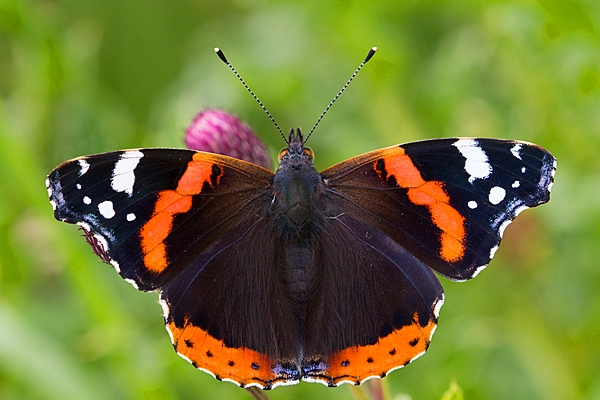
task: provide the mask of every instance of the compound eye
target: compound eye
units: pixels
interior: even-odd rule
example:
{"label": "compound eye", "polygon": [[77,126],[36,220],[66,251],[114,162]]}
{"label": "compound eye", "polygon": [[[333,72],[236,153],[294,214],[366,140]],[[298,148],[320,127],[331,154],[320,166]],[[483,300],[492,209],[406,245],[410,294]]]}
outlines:
{"label": "compound eye", "polygon": [[278,157],[280,163],[283,158],[288,152],[288,148],[284,148],[280,150]]}
{"label": "compound eye", "polygon": [[311,148],[305,147],[304,150],[304,154],[308,156],[311,160],[314,160],[314,153]]}

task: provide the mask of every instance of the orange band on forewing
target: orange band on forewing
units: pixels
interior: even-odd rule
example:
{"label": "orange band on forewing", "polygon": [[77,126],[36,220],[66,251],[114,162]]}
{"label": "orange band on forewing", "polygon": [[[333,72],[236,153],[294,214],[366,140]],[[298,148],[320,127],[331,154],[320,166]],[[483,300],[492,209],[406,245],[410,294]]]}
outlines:
{"label": "orange band on forewing", "polygon": [[174,346],[177,352],[193,363],[195,367],[209,371],[219,379],[227,379],[232,380],[243,386],[255,384],[265,387],[268,382],[276,381],[277,377],[271,370],[274,362],[267,356],[246,348],[231,348],[226,346],[223,341],[214,338],[204,330],[191,324],[186,320],[183,328],[179,328],[171,321],[166,328],[171,332]]}
{"label": "orange band on forewing", "polygon": [[408,196],[411,201],[412,202],[419,205],[432,205],[438,203],[446,203],[450,200],[443,188],[443,183],[436,181],[424,181],[424,179],[420,185],[411,187],[407,186],[402,186],[408,188],[409,188]]}
{"label": "orange band on forewing", "polygon": [[160,243],[154,247],[154,248],[144,255],[144,263],[149,270],[155,273],[159,273],[165,269],[167,265],[166,260],[166,246],[162,243]]}
{"label": "orange band on forewing", "polygon": [[[163,242],[172,231],[174,217],[178,214],[188,212],[192,206],[192,196],[200,193],[205,183],[211,183],[211,179],[214,163],[210,161],[202,161],[198,153],[193,156],[193,160],[189,162],[186,169],[180,179],[176,190],[167,190],[159,192],[152,217],[140,230],[140,238],[142,251],[144,255],[144,264],[148,270],[157,274],[163,272],[168,263],[166,248]],[[216,178],[218,183],[220,175]]]}
{"label": "orange band on forewing", "polygon": [[389,335],[379,339],[375,345],[354,346],[333,354],[329,361],[329,367],[325,373],[332,378],[334,385],[346,381],[357,383],[361,382],[369,377],[378,376],[405,365],[426,351],[436,324],[432,319],[426,326],[421,326],[418,322],[418,316],[415,312],[413,324],[392,331]]}
{"label": "orange band on forewing", "polygon": [[199,160],[201,153],[196,153],[193,158],[194,161],[189,162],[186,170],[178,183],[177,192],[184,195],[194,195],[200,193],[205,182],[210,182],[210,176],[211,176],[214,163],[210,162],[206,162]]}
{"label": "orange band on forewing", "polygon": [[448,204],[439,202],[430,207],[430,211],[434,222],[443,232],[441,236],[441,257],[445,260],[450,262],[459,261],[464,255],[465,250],[464,239],[466,233],[464,225],[465,218],[455,209]]}
{"label": "orange band on forewing", "polygon": [[401,154],[384,158],[385,167],[389,175],[394,175],[399,186],[407,188],[410,187],[418,187],[424,184],[425,182],[422,178],[420,172],[413,163],[409,156],[405,154]]}
{"label": "orange band on forewing", "polygon": [[149,270],[155,273],[160,273],[167,267],[166,248],[163,242],[171,231],[172,227],[173,219],[176,214],[188,211],[191,207],[191,197],[181,195],[175,191],[168,190],[159,193],[159,197],[155,205],[155,214],[142,228],[140,233],[142,250],[144,254],[144,263]]}
{"label": "orange band on forewing", "polygon": [[[465,248],[464,241],[467,234],[464,225],[465,219],[456,209],[449,205],[449,198],[444,189],[444,183],[437,181],[425,181],[422,177],[420,172],[406,153],[400,148],[402,152],[384,157],[385,169],[388,177],[393,175],[399,187],[407,188],[408,199],[414,204],[427,207],[431,215],[432,222],[442,231],[440,238],[440,257],[447,262],[457,262],[464,256]],[[373,165],[376,169],[377,162]]]}

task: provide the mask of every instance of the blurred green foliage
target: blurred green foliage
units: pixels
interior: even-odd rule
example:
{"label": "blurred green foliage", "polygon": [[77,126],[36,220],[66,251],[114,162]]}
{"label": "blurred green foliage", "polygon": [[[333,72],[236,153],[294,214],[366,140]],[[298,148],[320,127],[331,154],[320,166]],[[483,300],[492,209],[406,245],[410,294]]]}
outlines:
{"label": "blurred green foliage", "polygon": [[[551,203],[521,215],[506,233],[504,243],[490,267],[475,280],[460,284],[443,280],[447,296],[435,337],[426,356],[386,378],[391,393],[414,399],[600,399],[600,15],[598,3],[590,0],[482,1],[419,0],[366,2],[354,0],[312,1],[227,0],[210,2],[186,0],[125,0],[89,1],[61,0],[0,0],[0,399],[220,399],[250,398],[245,391],[199,372],[175,354],[163,325],[156,294],[138,293],[96,258],[77,228],[54,221],[44,185],[45,175],[60,162],[80,155],[133,147],[182,146],[183,131],[195,113],[206,107],[222,107],[248,121],[275,153],[284,144],[267,118],[211,49],[219,45],[285,130],[299,125],[308,130],[372,45],[380,49],[327,116],[310,140],[319,169],[366,151],[411,140],[449,136],[477,136],[511,138],[536,142],[553,152],[559,163]],[[331,398],[350,399],[350,390],[303,383],[268,393],[272,399]]]}

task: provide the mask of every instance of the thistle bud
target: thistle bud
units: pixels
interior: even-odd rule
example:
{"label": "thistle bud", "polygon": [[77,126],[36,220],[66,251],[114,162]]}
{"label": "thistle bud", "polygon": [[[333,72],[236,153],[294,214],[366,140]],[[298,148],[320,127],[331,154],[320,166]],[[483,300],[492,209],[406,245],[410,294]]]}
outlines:
{"label": "thistle bud", "polygon": [[272,164],[268,150],[248,125],[235,116],[218,109],[206,109],[196,116],[186,131],[185,142],[188,149],[212,152],[244,160],[271,170]]}

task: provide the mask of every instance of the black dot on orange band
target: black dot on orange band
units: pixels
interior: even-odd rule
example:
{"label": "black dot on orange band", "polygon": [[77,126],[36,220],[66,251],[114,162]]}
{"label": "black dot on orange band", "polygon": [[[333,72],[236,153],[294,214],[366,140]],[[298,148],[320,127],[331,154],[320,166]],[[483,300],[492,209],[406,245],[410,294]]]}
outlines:
{"label": "black dot on orange band", "polygon": [[346,367],[348,367],[350,365],[350,361],[348,360],[344,360],[341,362],[341,366]]}
{"label": "black dot on orange band", "polygon": [[252,362],[251,367],[252,369],[257,370],[261,367],[256,363]]}
{"label": "black dot on orange band", "polygon": [[189,348],[193,348],[194,344],[191,340],[187,339],[184,341],[186,346]]}
{"label": "black dot on orange band", "polygon": [[374,167],[382,181],[386,181],[387,179],[387,172],[385,168],[385,163],[383,159],[378,159],[375,164]]}
{"label": "black dot on orange band", "polygon": [[419,341],[419,338],[416,338],[412,339],[409,343],[409,345],[413,347],[417,345]]}
{"label": "black dot on orange band", "polygon": [[228,366],[233,367],[235,364],[236,363],[232,360],[229,360],[228,362]]}
{"label": "black dot on orange band", "polygon": [[213,355],[211,351],[209,350],[206,351],[206,356],[209,357],[213,357]]}
{"label": "black dot on orange band", "polygon": [[394,347],[393,349],[389,351],[389,353],[392,357],[393,356],[396,354],[396,350]]}
{"label": "black dot on orange band", "polygon": [[367,359],[367,363],[373,363],[374,361],[372,357],[368,357]]}

